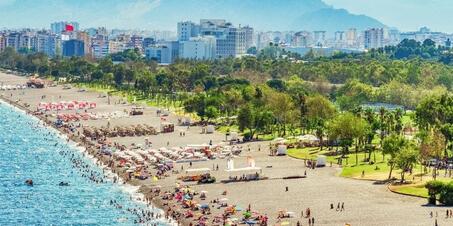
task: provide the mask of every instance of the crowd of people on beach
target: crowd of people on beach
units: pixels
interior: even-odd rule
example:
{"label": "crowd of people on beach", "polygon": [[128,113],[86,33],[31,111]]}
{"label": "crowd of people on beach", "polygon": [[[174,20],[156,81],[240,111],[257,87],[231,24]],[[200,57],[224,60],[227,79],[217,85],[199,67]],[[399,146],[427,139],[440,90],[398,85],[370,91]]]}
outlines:
{"label": "crowd of people on beach", "polygon": [[[94,163],[98,168],[94,167],[87,158],[86,153],[78,153],[68,148],[69,138],[64,142],[60,139],[58,139],[55,133],[47,130],[46,125],[53,125],[47,121],[29,122],[28,125],[35,131],[43,134],[42,140],[49,142],[55,142],[53,146],[58,150],[58,154],[70,163],[72,167],[81,177],[85,178],[91,182],[98,184],[111,182],[115,183],[119,181],[118,177],[116,175],[109,179],[102,164],[98,159],[94,159]],[[152,207],[151,202],[148,202],[145,206],[134,205],[134,208],[123,209],[123,204],[116,200],[110,200],[110,205],[117,209],[122,209],[137,218],[132,221],[136,224],[143,224],[157,226],[159,221],[163,217],[159,210]],[[77,125],[72,124],[59,129],[60,131],[69,136],[79,135],[76,129],[70,129],[73,128],[77,128]],[[55,186],[72,186],[68,181],[62,181]],[[25,181],[26,185],[33,186],[33,179],[31,178]],[[122,218],[118,221],[131,220],[133,219]],[[166,221],[171,221],[168,217]],[[22,117],[20,114],[16,117]]]}

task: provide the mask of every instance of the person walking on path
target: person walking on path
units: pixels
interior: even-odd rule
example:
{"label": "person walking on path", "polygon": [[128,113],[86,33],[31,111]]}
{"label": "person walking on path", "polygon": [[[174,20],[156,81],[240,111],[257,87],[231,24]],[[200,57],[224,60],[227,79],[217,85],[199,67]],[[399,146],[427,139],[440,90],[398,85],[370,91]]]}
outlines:
{"label": "person walking on path", "polygon": [[340,211],[344,211],[345,210],[344,206],[344,202],[342,202]]}

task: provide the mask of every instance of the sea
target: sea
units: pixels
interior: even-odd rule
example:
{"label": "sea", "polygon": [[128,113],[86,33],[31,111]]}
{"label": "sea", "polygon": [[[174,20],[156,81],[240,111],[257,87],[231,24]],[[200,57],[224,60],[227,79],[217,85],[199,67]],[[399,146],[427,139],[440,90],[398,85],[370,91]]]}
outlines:
{"label": "sea", "polygon": [[[93,174],[99,177],[108,174],[94,163],[86,154],[75,145],[67,142],[56,130],[46,127],[36,118],[28,115],[24,112],[5,103],[0,101],[0,225],[123,225],[135,225],[138,217],[126,209],[149,208],[144,204],[136,200],[137,196],[130,187],[113,183],[108,179],[103,183],[95,183],[86,176]],[[148,225],[170,225],[158,219],[148,222]],[[74,166],[74,162],[80,165],[88,165],[88,168],[81,169]],[[27,179],[33,179],[33,186],[25,185]],[[67,186],[59,186],[61,182],[69,184]],[[154,211],[159,212],[156,208]]]}

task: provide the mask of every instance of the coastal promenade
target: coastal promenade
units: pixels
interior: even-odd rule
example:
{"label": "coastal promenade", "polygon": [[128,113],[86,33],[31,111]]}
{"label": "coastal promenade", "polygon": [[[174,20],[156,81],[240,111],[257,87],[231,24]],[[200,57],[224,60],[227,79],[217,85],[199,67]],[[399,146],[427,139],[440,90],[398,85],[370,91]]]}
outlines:
{"label": "coastal promenade", "polygon": [[[174,201],[162,200],[160,196],[152,195],[151,189],[160,185],[163,192],[173,192],[176,183],[188,184],[194,190],[207,192],[207,200],[195,199],[201,203],[216,199],[228,199],[228,204],[240,206],[244,209],[250,205],[252,210],[268,216],[270,225],[280,224],[284,222],[294,226],[298,221],[303,225],[307,225],[308,219],[300,216],[308,207],[316,221],[315,225],[367,225],[371,226],[394,225],[414,226],[425,225],[434,225],[436,212],[439,225],[453,225],[453,219],[445,219],[445,208],[425,206],[427,201],[423,199],[398,195],[390,192],[385,185],[376,184],[372,182],[341,178],[336,175],[342,170],[335,165],[312,170],[305,167],[304,161],[284,156],[279,157],[269,156],[269,142],[242,143],[243,151],[240,156],[234,159],[237,167],[245,167],[248,157],[254,158],[257,166],[262,167],[262,175],[267,176],[268,180],[222,184],[220,180],[227,179],[230,174],[225,171],[227,164],[225,158],[191,163],[177,163],[174,169],[179,172],[169,172],[167,176],[156,181],[150,178],[145,180],[132,179],[127,182],[139,187],[146,197],[152,197],[155,204],[165,210],[169,208],[180,208]],[[124,102],[120,97],[111,97],[110,102],[99,93],[80,90],[76,88],[66,89],[61,85],[39,89],[32,89],[0,91],[1,98],[29,112],[35,111],[40,102],[74,101],[72,100],[96,102],[97,108],[88,110],[92,113],[104,113],[131,110],[134,106]],[[176,126],[174,133],[167,133],[150,136],[111,138],[110,141],[119,143],[128,147],[132,144],[144,145],[147,138],[151,143],[153,148],[183,146],[191,144],[220,143],[225,139],[224,135],[216,132],[212,134],[201,134],[202,128],[196,126],[190,127]],[[155,113],[158,109],[154,107],[145,107],[143,115],[111,119],[104,119],[80,121],[74,123],[93,127],[141,124],[147,124],[160,128],[161,118]],[[217,179],[217,183],[201,185],[180,182],[177,178],[182,175],[184,170],[191,167],[216,169],[211,172]],[[107,164],[110,158],[101,154],[95,147],[84,142],[74,132],[67,135],[72,139],[86,147],[89,153]],[[0,83],[7,85],[24,84],[28,79],[0,72]],[[278,221],[277,216],[280,211],[294,213],[294,217]],[[51,125],[56,119],[55,115],[40,116],[40,118]],[[345,211],[330,210],[330,203],[336,207],[338,203],[344,203]],[[178,116],[171,114],[166,120],[177,124]],[[118,166],[111,169],[122,178],[124,172]],[[285,177],[306,175],[306,178],[294,179],[282,179]],[[212,215],[218,215],[223,209],[212,208]],[[180,218],[182,224],[189,225],[190,219]],[[187,136],[179,136],[178,130],[185,132]],[[434,212],[434,218],[430,217],[430,212]],[[227,195],[221,195],[225,190]],[[151,175],[156,172],[151,170]],[[242,217],[238,212],[237,217]]]}

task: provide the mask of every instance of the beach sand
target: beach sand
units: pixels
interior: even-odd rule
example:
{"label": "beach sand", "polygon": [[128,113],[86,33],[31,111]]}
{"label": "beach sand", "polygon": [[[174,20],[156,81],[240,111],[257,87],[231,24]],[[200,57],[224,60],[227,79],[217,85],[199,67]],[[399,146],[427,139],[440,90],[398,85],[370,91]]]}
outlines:
{"label": "beach sand", "polygon": [[[315,225],[327,225],[336,226],[344,224],[378,226],[389,225],[402,225],[406,226],[433,225],[435,220],[428,215],[432,211],[439,214],[438,221],[440,225],[453,225],[453,219],[445,219],[445,207],[426,207],[427,200],[394,194],[388,190],[386,185],[379,185],[372,182],[342,178],[337,176],[342,170],[336,165],[313,170],[305,168],[304,161],[284,156],[279,157],[269,156],[269,142],[255,142],[243,144],[242,155],[234,159],[237,167],[246,167],[247,156],[254,158],[257,166],[262,167],[262,173],[268,180],[224,184],[219,181],[227,178],[230,174],[225,171],[227,165],[225,158],[193,163],[192,168],[215,168],[218,164],[219,170],[210,173],[217,178],[217,183],[200,185],[178,181],[177,177],[185,173],[171,174],[167,177],[156,182],[150,179],[144,180],[133,179],[127,183],[141,187],[146,196],[152,186],[160,185],[164,191],[174,191],[175,182],[191,185],[193,189],[200,191],[204,190],[208,192],[206,201],[202,201],[196,198],[199,203],[205,203],[217,198],[228,198],[228,204],[235,204],[245,209],[250,203],[252,210],[269,216],[269,222],[272,226],[277,223],[277,215],[279,210],[294,212],[296,217],[282,220],[294,225],[299,221],[306,226],[309,219],[301,218],[301,212],[310,207],[312,215],[315,219]],[[61,85],[54,87],[47,87],[43,89],[31,89],[8,91],[0,91],[3,99],[15,102],[22,107],[28,104],[29,111],[35,111],[39,102],[49,102],[70,101],[74,100],[96,102],[98,107],[88,112],[109,112],[129,110],[134,106],[129,104],[112,104],[120,101],[119,97],[111,97],[109,106],[106,98],[100,98],[98,93],[89,91],[81,92],[76,88],[65,89]],[[176,127],[174,133],[163,134],[143,137],[124,137],[109,139],[128,146],[133,143],[142,145],[147,137],[152,143],[153,148],[167,147],[169,141],[169,147],[208,143],[212,140],[214,144],[221,142],[225,139],[225,135],[216,132],[212,134],[201,134],[201,127]],[[132,116],[126,118],[79,121],[83,125],[98,127],[105,126],[110,122],[110,126],[138,124],[147,124],[159,128],[161,119],[156,114],[157,107],[146,107],[143,116]],[[0,72],[0,84],[24,84],[28,79]],[[336,208],[337,202],[345,202],[345,211],[338,211],[329,209],[332,202]],[[175,169],[177,170],[190,168],[188,163],[177,163]],[[307,172],[307,178],[299,179],[281,179],[290,176],[303,175]],[[166,120],[177,124],[178,116],[171,114]],[[96,153],[96,149],[91,151],[93,155],[106,161],[106,157]],[[218,215],[223,209],[212,208],[212,215]],[[161,208],[164,201],[155,199],[154,203]],[[186,136],[179,136],[179,130],[186,132]],[[184,226],[189,224],[190,219],[183,221]],[[226,196],[220,195],[224,190],[228,191]],[[48,117],[52,122],[55,117]],[[175,202],[169,202],[170,207]],[[114,169],[117,173],[121,169]],[[45,94],[45,99],[40,99]]]}

